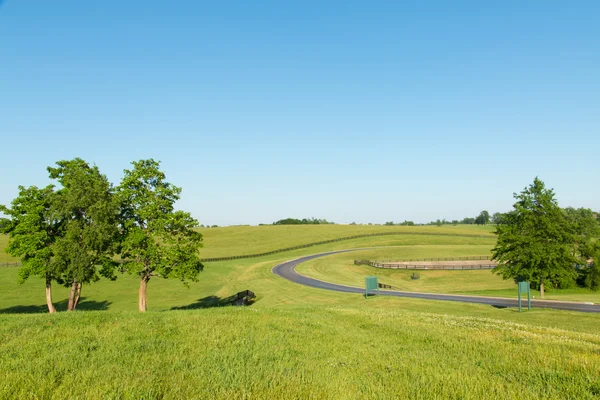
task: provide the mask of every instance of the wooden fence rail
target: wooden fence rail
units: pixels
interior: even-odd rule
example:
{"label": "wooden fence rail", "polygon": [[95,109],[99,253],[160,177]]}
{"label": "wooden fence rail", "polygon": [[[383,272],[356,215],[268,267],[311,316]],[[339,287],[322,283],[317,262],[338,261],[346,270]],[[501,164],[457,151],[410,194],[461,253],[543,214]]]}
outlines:
{"label": "wooden fence rail", "polygon": [[490,260],[491,256],[469,256],[467,257],[444,257],[422,258],[399,259],[389,260],[379,260],[373,262],[384,263],[388,263],[409,262],[423,262],[434,261],[438,262],[443,261],[478,261],[482,260],[485,261]]}
{"label": "wooden fence rail", "polygon": [[[497,265],[489,263],[485,263],[477,265],[461,265],[457,264],[449,265],[445,265],[441,264],[437,265],[420,265],[398,264],[371,261],[367,260],[354,260],[354,265],[367,265],[375,268],[388,269],[418,270],[479,270],[494,269]],[[439,261],[436,259],[432,260],[423,260],[426,261]],[[446,260],[449,261],[463,261],[461,260]]]}
{"label": "wooden fence rail", "polygon": [[22,265],[22,263],[18,262],[12,262],[10,263],[0,263],[0,267],[17,267]]}

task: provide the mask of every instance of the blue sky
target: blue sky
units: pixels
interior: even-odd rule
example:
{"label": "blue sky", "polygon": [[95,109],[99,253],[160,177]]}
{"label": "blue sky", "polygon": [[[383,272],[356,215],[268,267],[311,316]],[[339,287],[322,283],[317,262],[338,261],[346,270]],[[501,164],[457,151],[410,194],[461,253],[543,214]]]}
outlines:
{"label": "blue sky", "polygon": [[430,221],[438,218],[457,219],[476,215],[480,210],[507,211],[513,203],[512,194],[539,177],[555,190],[562,206],[600,208],[600,23],[600,1],[526,1],[481,2],[233,1],[7,1],[0,6],[0,203],[10,203],[20,185],[45,185],[48,181],[45,167],[61,159],[80,157],[94,163],[116,184],[131,161],[150,157],[160,160],[169,180],[184,189],[179,207],[190,212],[204,224],[255,224],[287,217],[319,217],[341,222]]}

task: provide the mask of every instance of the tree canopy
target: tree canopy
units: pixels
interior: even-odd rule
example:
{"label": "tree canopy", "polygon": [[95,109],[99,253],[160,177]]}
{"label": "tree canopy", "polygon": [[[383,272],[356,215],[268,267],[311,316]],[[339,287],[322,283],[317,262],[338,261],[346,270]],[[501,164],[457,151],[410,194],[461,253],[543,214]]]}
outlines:
{"label": "tree canopy", "polygon": [[310,219],[305,218],[301,219],[289,218],[279,220],[273,223],[273,225],[306,225],[329,224],[334,224],[334,222],[330,222],[325,219],[310,218]]}
{"label": "tree canopy", "polygon": [[22,265],[19,271],[19,280],[21,284],[31,276],[41,276],[45,281],[47,306],[50,313],[56,312],[52,299],[52,281],[60,280],[61,272],[54,260],[54,245],[60,236],[61,224],[52,214],[51,208],[54,195],[54,187],[51,185],[41,189],[34,186],[29,187],[19,186],[19,194],[11,203],[10,208],[0,204],[0,212],[9,217],[3,219],[1,232],[9,235],[10,239],[6,252],[21,259]]}
{"label": "tree canopy", "polygon": [[490,215],[488,211],[486,210],[484,210],[480,212],[480,213],[475,219],[475,224],[480,225],[485,225],[489,223],[490,221]]}
{"label": "tree canopy", "polygon": [[158,162],[151,159],[132,162],[133,169],[124,171],[124,177],[117,190],[119,200],[121,205],[120,226],[121,235],[120,254],[124,261],[123,269],[140,278],[139,299],[138,305],[140,311],[146,311],[147,307],[146,295],[148,283],[152,277],[170,278],[175,277],[185,283],[189,281],[197,281],[199,272],[204,268],[197,253],[202,245],[202,235],[194,229],[200,225],[189,213],[174,210],[174,204],[179,198],[181,189],[167,182]]}
{"label": "tree canopy", "polygon": [[132,170],[125,170],[125,176],[116,191],[96,166],[91,166],[80,158],[56,162],[56,166],[48,167],[49,176],[58,184],[42,188],[19,186],[19,194],[12,202],[10,207],[0,206],[0,231],[9,235],[8,253],[21,259],[22,263],[19,273],[21,282],[34,275],[44,277],[46,284],[46,298],[49,312],[56,312],[52,299],[52,282],[70,287],[68,310],[74,310],[80,298],[82,285],[96,281],[102,276],[116,280],[114,255],[120,254],[123,260],[119,269],[140,276],[139,309],[146,311],[146,288],[151,277],[158,276],[163,278],[176,277],[184,283],[197,280],[199,272],[203,269],[198,252],[202,244],[202,235],[194,229],[199,224],[189,213],[174,210],[174,204],[179,198],[181,189],[166,182],[157,162],[151,159],[134,162]]}
{"label": "tree canopy", "polygon": [[514,195],[516,201],[513,206],[513,210],[503,215],[502,221],[497,227],[495,232],[498,238],[497,244],[493,250],[493,257],[499,263],[494,272],[506,279],[526,280],[530,281],[533,287],[540,288],[541,296],[544,297],[544,285],[560,286],[561,282],[567,281],[574,281],[577,275],[574,266],[578,262],[573,252],[574,238],[566,216],[562,209],[558,206],[553,190],[547,189],[542,181],[536,177],[533,183],[518,194]]}
{"label": "tree canopy", "polygon": [[68,310],[75,309],[80,298],[82,285],[99,280],[98,266],[104,266],[101,271],[104,276],[112,276],[111,266],[115,264],[110,261],[114,253],[117,229],[118,203],[114,200],[111,186],[107,179],[96,166],[91,166],[80,158],[56,162],[57,166],[48,168],[51,178],[55,180],[62,186],[55,194],[51,209],[54,217],[61,221],[61,234],[54,246],[54,262],[60,266],[62,280],[71,288],[69,296]]}

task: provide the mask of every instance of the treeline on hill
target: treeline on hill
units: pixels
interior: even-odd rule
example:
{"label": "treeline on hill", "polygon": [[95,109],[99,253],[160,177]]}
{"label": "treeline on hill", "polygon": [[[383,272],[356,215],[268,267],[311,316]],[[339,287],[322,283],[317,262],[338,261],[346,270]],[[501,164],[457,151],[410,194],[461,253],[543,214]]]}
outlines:
{"label": "treeline on hill", "polygon": [[485,225],[491,223],[496,224],[500,222],[503,214],[497,212],[490,216],[489,212],[487,210],[483,210],[477,217],[473,218],[467,217],[461,220],[454,220],[438,219],[425,224],[416,224],[412,221],[405,220],[404,222],[396,223],[392,221],[388,221],[383,225],[390,226],[405,226],[428,225],[438,225],[436,226],[449,225],[470,224]]}
{"label": "treeline on hill", "polygon": [[453,225],[464,224],[473,225],[471,224],[483,225],[490,224],[488,223],[496,224],[500,223],[502,217],[501,213],[497,212],[492,215],[491,216],[487,210],[482,210],[479,215],[473,218],[471,217],[466,217],[461,220],[453,220],[439,219],[430,222],[426,225],[435,225],[439,226],[446,225]]}
{"label": "treeline on hill", "polygon": [[[278,220],[271,225],[309,225],[332,224],[336,223],[328,221],[325,219],[320,219],[314,218],[306,219],[308,218],[301,219],[289,218],[285,218],[287,219]],[[263,225],[265,224],[260,224]]]}
{"label": "treeline on hill", "polygon": [[50,178],[59,186],[50,185],[44,188],[19,186],[19,194],[12,202],[10,207],[0,206],[0,213],[6,216],[0,219],[1,232],[9,235],[8,253],[21,259],[20,280],[24,281],[31,276],[40,276],[45,280],[47,306],[50,313],[56,312],[52,299],[52,284],[57,283],[69,287],[68,310],[75,311],[84,285],[98,281],[102,276],[115,281],[117,271],[135,275],[141,280],[138,294],[140,311],[146,311],[147,286],[151,277],[175,277],[183,282],[196,281],[203,268],[197,252],[202,245],[202,235],[196,231],[198,223],[189,213],[175,210],[173,205],[180,197],[181,189],[167,182],[158,162],[151,159],[132,162],[133,168],[125,171],[119,186],[113,186],[96,166],[91,166],[80,158],[57,162],[55,167],[47,167]]}

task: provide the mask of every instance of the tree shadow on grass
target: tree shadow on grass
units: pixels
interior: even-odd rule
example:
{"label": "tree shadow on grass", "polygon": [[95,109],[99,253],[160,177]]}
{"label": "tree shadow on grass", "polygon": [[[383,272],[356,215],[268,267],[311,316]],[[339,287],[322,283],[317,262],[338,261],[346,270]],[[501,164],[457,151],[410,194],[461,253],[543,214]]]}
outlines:
{"label": "tree shadow on grass", "polygon": [[[40,305],[21,305],[0,309],[0,314],[19,314],[28,313],[26,314],[35,313],[48,313],[48,308],[46,304]],[[76,311],[89,311],[108,310],[112,302],[104,300],[105,301],[98,301],[88,300],[84,297],[82,297],[77,306]],[[58,312],[67,310],[68,299],[53,303],[57,311]]]}
{"label": "tree shadow on grass", "polygon": [[[176,307],[172,307],[171,310],[185,310],[198,309],[220,307],[229,306],[233,305],[238,298],[237,294],[224,298],[219,297],[213,295],[202,298],[191,304],[184,306]],[[249,301],[246,305],[250,305],[255,301]]]}

